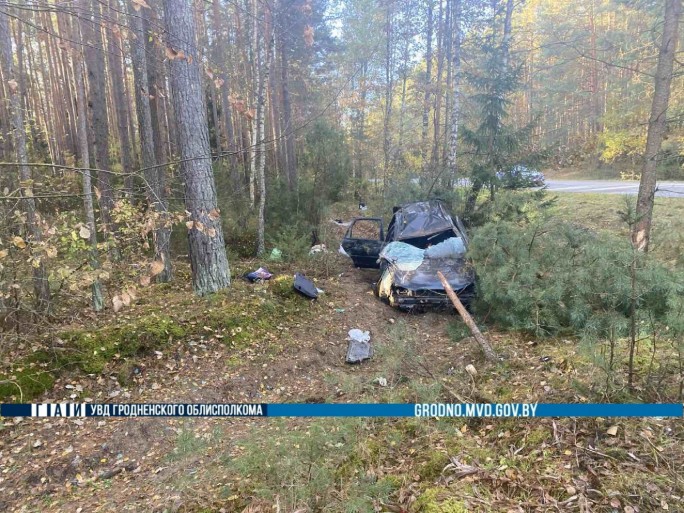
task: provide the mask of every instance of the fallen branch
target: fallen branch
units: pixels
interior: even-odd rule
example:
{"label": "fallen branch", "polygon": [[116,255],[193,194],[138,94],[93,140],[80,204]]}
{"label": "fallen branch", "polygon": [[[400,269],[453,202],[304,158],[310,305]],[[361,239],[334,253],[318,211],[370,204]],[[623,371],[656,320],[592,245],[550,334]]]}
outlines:
{"label": "fallen branch", "polygon": [[449,298],[482,349],[485,355],[486,360],[491,361],[497,361],[498,359],[496,354],[486,337],[481,333],[475,322],[462,303],[442,273],[438,270],[437,274]]}

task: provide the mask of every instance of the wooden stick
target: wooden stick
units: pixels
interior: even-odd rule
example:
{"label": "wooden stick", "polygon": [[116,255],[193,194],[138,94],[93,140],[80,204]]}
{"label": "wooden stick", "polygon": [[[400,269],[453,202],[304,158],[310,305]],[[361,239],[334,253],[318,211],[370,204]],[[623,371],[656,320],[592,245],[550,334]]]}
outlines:
{"label": "wooden stick", "polygon": [[482,349],[485,355],[486,360],[491,361],[497,361],[498,359],[494,350],[485,336],[480,331],[472,317],[468,312],[442,273],[438,270],[437,274],[449,298]]}

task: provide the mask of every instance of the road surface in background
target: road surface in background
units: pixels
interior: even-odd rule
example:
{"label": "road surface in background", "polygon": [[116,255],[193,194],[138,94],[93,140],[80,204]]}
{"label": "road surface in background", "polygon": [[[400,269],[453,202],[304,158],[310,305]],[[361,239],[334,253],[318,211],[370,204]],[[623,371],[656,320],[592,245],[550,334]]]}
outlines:
{"label": "road surface in background", "polygon": [[[633,181],[585,180],[557,180],[547,179],[546,184],[549,191],[556,192],[592,193],[609,194],[630,194],[637,195],[639,187],[639,182]],[[663,181],[658,183],[658,189],[655,196],[668,197],[679,197],[684,199],[684,182],[675,182]]]}

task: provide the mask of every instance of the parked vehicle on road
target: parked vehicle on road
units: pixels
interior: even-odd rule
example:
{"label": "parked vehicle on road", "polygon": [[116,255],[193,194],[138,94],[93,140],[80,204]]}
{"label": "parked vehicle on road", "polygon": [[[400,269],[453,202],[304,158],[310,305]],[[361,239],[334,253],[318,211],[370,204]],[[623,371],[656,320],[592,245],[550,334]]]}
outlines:
{"label": "parked vehicle on road", "polygon": [[543,187],[545,184],[545,177],[540,171],[521,165],[517,165],[506,171],[499,171],[496,175],[501,184],[505,188],[513,189],[535,187]]}

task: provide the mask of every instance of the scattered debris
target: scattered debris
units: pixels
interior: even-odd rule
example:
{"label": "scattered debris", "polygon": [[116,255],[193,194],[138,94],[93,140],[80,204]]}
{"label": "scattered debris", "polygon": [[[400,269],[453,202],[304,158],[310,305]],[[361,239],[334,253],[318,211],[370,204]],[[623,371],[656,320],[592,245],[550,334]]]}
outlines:
{"label": "scattered debris", "polygon": [[318,244],[313,246],[312,246],[309,252],[309,255],[314,255],[318,253],[328,253],[328,251],[325,244]]}
{"label": "scattered debris", "polygon": [[381,387],[386,387],[388,384],[387,379],[383,377],[379,377],[375,379],[374,378],[373,383],[378,385]]}
{"label": "scattered debris", "polygon": [[349,343],[346,358],[346,363],[359,363],[372,357],[373,351],[370,342],[370,335],[368,331],[363,331],[359,329],[351,329],[348,333],[348,337]]}
{"label": "scattered debris", "polygon": [[255,271],[245,274],[244,277],[248,280],[253,283],[255,282],[269,280],[273,276],[265,267],[260,267]]}
{"label": "scattered debris", "polygon": [[269,260],[274,261],[281,261],[282,259],[282,252],[281,250],[277,248],[273,248],[269,256]]}
{"label": "scattered debris", "polygon": [[345,309],[343,308],[335,308],[335,312],[338,313],[344,313],[345,311]]}
{"label": "scattered debris", "polygon": [[366,204],[362,202],[360,202],[359,205],[359,210],[362,211],[366,211],[368,208]]}
{"label": "scattered debris", "polygon": [[471,376],[474,378],[478,374],[476,369],[472,364],[468,364],[465,368],[466,372]]}
{"label": "scattered debris", "polygon": [[293,286],[296,291],[305,296],[314,299],[316,299],[320,293],[318,288],[314,284],[313,282],[301,274],[297,272],[294,276],[294,281]]}
{"label": "scattered debris", "polygon": [[353,223],[351,221],[345,222],[343,220],[339,219],[334,219],[336,220],[330,220],[330,221],[338,226],[347,228],[348,227]]}

